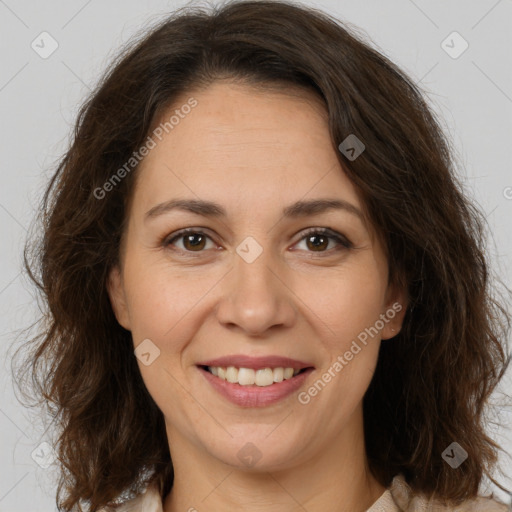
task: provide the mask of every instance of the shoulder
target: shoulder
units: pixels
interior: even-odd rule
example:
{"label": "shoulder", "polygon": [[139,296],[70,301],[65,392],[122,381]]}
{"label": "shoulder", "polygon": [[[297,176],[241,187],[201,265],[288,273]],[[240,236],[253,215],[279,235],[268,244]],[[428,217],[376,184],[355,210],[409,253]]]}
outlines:
{"label": "shoulder", "polygon": [[423,496],[414,494],[402,475],[398,475],[393,480],[390,490],[392,497],[401,511],[406,512],[510,512],[510,507],[491,498],[482,496],[474,499],[468,500],[454,508],[442,505],[437,502],[432,500],[428,500]]}
{"label": "shoulder", "polygon": [[152,484],[147,487],[146,490],[134,498],[130,499],[115,507],[107,507],[98,510],[98,512],[163,512],[163,506],[161,498],[156,485]]}

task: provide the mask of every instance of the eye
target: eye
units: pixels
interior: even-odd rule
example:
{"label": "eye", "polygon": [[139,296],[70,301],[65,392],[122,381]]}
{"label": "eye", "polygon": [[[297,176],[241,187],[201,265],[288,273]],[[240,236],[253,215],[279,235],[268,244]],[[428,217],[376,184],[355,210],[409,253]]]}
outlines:
{"label": "eye", "polygon": [[163,243],[164,246],[174,245],[174,241],[181,239],[183,242],[183,248],[178,247],[181,251],[188,252],[201,252],[205,247],[207,239],[211,241],[211,238],[203,232],[193,228],[187,228],[180,231],[170,238],[165,240]]}
{"label": "eye", "polygon": [[[352,248],[353,244],[345,237],[339,233],[328,228],[309,228],[298,243],[305,241],[307,252],[329,252]],[[207,241],[213,242],[210,236],[199,230],[194,228],[187,228],[180,231],[162,242],[165,247],[175,244],[177,240],[182,240],[182,247],[177,248],[183,252],[191,253],[194,252],[198,253],[206,249]],[[330,241],[335,241],[335,247],[327,250]]]}
{"label": "eye", "polygon": [[[306,247],[309,252],[329,252],[352,248],[353,244],[344,236],[337,232],[327,228],[309,228],[299,243],[305,241]],[[328,246],[330,241],[334,241],[337,246],[333,249],[325,250]]]}

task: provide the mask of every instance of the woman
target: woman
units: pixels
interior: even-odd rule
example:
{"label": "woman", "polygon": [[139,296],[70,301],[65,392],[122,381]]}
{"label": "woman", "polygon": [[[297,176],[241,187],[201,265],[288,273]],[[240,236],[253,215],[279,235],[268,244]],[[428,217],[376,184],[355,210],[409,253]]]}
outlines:
{"label": "woman", "polygon": [[[447,142],[416,86],[393,64],[324,13],[283,2],[233,2],[212,10],[179,11],[124,51],[80,112],[74,140],[45,193],[43,204],[44,235],[34,257],[48,309],[45,332],[38,339],[31,361],[39,392],[53,407],[60,426],[57,450],[63,471],[57,497],[61,510],[112,510],[177,511],[228,510],[331,511],[506,510],[506,506],[479,494],[480,484],[496,465],[498,445],[485,434],[485,406],[510,361],[504,349],[509,317],[489,289],[481,216],[455,181]],[[50,374],[36,370],[41,362],[52,364]]]}

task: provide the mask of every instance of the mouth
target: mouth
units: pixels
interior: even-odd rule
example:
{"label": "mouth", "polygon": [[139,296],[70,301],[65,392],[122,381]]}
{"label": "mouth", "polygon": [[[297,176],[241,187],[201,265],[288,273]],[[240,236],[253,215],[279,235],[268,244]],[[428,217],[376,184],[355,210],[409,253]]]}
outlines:
{"label": "mouth", "polygon": [[308,367],[300,369],[291,367],[278,367],[274,368],[268,367],[257,369],[241,367],[239,368],[232,366],[225,367],[219,366],[214,366],[198,365],[202,370],[207,372],[221,380],[241,386],[247,386],[266,387],[274,385],[293,378],[313,368]]}
{"label": "mouth", "polygon": [[286,358],[262,358],[232,357],[230,358],[222,358],[197,364],[197,368],[209,384],[217,393],[230,402],[241,407],[263,407],[273,404],[286,398],[303,386],[306,380],[315,368],[311,365]]}

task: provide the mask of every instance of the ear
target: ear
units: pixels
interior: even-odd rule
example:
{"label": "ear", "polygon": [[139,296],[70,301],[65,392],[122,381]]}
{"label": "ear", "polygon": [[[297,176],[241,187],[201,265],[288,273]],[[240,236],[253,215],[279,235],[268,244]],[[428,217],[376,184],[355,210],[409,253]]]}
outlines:
{"label": "ear", "polygon": [[107,290],[113,310],[117,320],[121,326],[130,331],[129,311],[128,310],[122,277],[119,267],[116,266],[111,269],[107,282]]}
{"label": "ear", "polygon": [[402,328],[403,322],[409,301],[407,291],[405,287],[400,285],[389,285],[386,295],[385,305],[381,317],[383,320],[385,325],[381,332],[381,339],[388,339],[392,338],[398,334]]}

